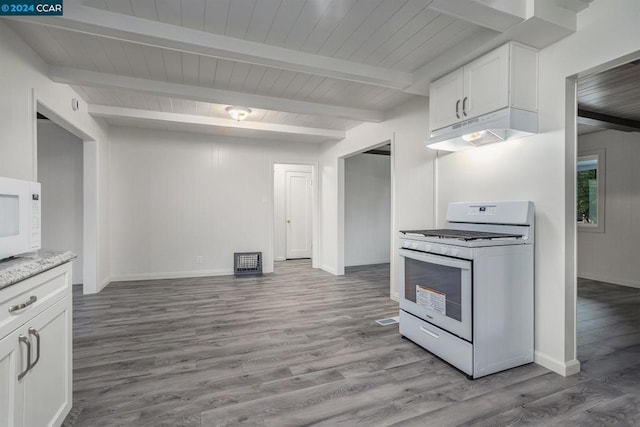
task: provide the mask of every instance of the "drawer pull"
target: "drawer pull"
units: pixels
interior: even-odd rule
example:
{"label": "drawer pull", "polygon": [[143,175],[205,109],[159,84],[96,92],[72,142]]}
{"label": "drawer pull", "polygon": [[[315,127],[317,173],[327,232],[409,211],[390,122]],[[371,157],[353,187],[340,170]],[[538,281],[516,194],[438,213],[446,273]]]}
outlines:
{"label": "drawer pull", "polygon": [[430,331],[423,327],[420,327],[420,330],[425,333],[437,339],[439,339],[439,335],[435,333]]}
{"label": "drawer pull", "polygon": [[8,309],[9,313],[24,309],[31,305],[37,301],[37,296],[33,295],[32,295],[27,302],[11,306]]}
{"label": "drawer pull", "polygon": [[41,342],[39,333],[38,332],[35,328],[31,327],[28,330],[28,331],[30,335],[34,335],[36,338],[36,359],[33,363],[31,367],[32,368],[36,366],[40,358],[40,352],[41,354],[40,347],[41,349],[40,342]]}
{"label": "drawer pull", "polygon": [[19,342],[25,344],[27,348],[27,366],[25,370],[18,375],[18,380],[20,380],[28,373],[32,366],[31,363],[31,345],[30,341],[26,336],[21,334],[20,336],[19,334]]}

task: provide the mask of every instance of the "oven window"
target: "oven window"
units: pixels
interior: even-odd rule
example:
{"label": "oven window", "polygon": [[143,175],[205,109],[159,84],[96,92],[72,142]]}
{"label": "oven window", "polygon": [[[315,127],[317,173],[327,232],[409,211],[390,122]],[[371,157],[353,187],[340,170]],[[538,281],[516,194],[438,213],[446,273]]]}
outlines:
{"label": "oven window", "polygon": [[462,321],[462,269],[419,261],[405,257],[405,298],[423,307],[429,308],[458,321]]}

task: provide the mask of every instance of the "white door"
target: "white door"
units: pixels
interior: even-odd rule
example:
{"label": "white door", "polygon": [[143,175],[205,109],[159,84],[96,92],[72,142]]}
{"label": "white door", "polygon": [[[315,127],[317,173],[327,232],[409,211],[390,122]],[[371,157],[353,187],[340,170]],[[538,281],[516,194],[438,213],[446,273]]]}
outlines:
{"label": "white door", "polygon": [[312,191],[311,178],[311,173],[307,172],[300,172],[286,171],[285,176],[286,214],[286,259],[305,258],[311,258],[312,250],[312,240],[311,195]]}
{"label": "white door", "polygon": [[459,69],[437,80],[430,85],[429,107],[430,131],[436,130],[450,125],[464,119],[462,110],[463,92],[463,70]]}
{"label": "white door", "polygon": [[27,332],[32,344],[32,360],[33,366],[24,379],[25,394],[24,413],[25,426],[35,426],[60,425],[71,408],[72,398],[71,370],[72,366],[72,345],[71,326],[72,318],[71,297],[66,297],[36,317],[26,325],[30,326]]}
{"label": "white door", "polygon": [[463,101],[463,111],[464,119],[476,117],[508,106],[509,92],[509,44],[504,46],[477,59],[464,67],[464,85],[465,97]]}
{"label": "white door", "polygon": [[[22,412],[23,396],[23,387],[22,380],[18,380],[19,374],[26,370],[26,345],[20,341],[20,335],[24,331],[20,329],[0,340],[0,427],[19,427],[23,426]],[[26,341],[26,335],[21,338]]]}

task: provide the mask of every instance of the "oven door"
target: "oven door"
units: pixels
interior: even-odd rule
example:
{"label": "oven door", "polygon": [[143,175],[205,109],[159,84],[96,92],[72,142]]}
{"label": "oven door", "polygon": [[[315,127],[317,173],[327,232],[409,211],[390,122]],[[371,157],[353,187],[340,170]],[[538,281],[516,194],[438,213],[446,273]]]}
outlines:
{"label": "oven door", "polygon": [[399,249],[399,253],[403,258],[399,270],[401,282],[400,308],[451,333],[471,342],[472,338],[472,261],[459,259],[403,249]]}

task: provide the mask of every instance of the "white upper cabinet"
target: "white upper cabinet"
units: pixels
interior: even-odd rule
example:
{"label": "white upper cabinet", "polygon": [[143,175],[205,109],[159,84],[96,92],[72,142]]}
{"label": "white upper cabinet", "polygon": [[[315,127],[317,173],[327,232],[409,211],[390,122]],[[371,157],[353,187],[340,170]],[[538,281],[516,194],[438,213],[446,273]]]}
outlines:
{"label": "white upper cabinet", "polygon": [[430,85],[429,107],[431,129],[436,129],[441,128],[458,121],[463,118],[462,107],[462,101],[464,97],[463,90],[464,84],[463,73],[463,69],[461,68],[441,78]]}
{"label": "white upper cabinet", "polygon": [[430,130],[435,130],[510,106],[529,111],[537,111],[537,53],[535,49],[511,42],[500,47],[431,83],[430,88],[429,112],[430,116]]}
{"label": "white upper cabinet", "polygon": [[505,45],[500,48],[489,53],[471,62],[464,67],[464,87],[465,91],[463,101],[463,118],[470,118],[494,111],[507,106],[509,101],[509,46]]}

